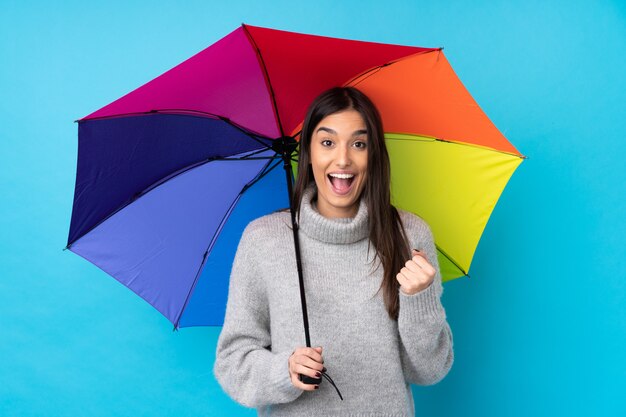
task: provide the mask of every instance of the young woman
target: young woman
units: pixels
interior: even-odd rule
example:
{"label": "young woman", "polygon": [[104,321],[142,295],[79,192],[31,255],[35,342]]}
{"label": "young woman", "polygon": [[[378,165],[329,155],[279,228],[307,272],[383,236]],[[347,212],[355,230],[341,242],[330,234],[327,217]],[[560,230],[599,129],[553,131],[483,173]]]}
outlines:
{"label": "young woman", "polygon": [[[394,208],[390,202],[390,167],[380,115],[371,101],[356,88],[338,87],[322,93],[309,107],[301,133],[299,169],[293,196],[297,213],[311,339],[316,347],[305,347],[291,220],[288,212],[277,212],[252,221],[243,233],[233,265],[225,321],[218,343],[214,372],[223,389],[237,402],[250,407],[258,407],[258,415],[285,416],[315,415],[320,416],[415,416],[410,383],[421,385],[435,384],[447,374],[453,363],[453,339],[440,298],[443,291],[433,236],[426,222],[413,214]],[[343,402],[330,384],[304,384],[298,375],[317,378],[327,370],[343,394]],[[416,181],[415,192],[420,192]]]}

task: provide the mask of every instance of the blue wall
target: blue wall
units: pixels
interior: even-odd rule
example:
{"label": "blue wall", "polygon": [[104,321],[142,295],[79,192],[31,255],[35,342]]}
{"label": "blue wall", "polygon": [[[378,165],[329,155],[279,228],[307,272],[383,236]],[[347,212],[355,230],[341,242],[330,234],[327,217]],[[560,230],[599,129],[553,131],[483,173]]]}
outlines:
{"label": "blue wall", "polygon": [[241,23],[347,38],[425,46],[442,46],[457,73],[491,119],[523,154],[529,156],[514,175],[497,206],[479,246],[468,278],[447,283],[443,300],[454,335],[456,359],[449,376],[436,386],[413,388],[418,416],[626,416],[626,301],[625,297],[626,137],[626,7],[622,1],[503,2],[378,2],[366,7],[360,1],[272,2],[187,2],[184,8],[172,2],[144,1],[86,5],[81,2],[23,2],[0,0],[0,416],[141,416],[255,415],[233,403],[222,391],[211,374],[218,328],[187,328],[175,333],[166,318],[102,271],[63,248],[67,239],[76,167],[77,126],[72,122],[149,80],[227,34]]}

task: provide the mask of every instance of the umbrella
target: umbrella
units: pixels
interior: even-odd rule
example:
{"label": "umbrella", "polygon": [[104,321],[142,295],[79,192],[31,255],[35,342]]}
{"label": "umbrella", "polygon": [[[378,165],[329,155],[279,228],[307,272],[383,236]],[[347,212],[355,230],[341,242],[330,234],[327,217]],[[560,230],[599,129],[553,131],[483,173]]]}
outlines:
{"label": "umbrella", "polygon": [[[381,112],[392,162],[392,196],[394,204],[422,216],[433,228],[444,280],[466,276],[481,233],[505,185],[523,157],[492,124],[459,81],[440,48],[426,48],[330,38],[245,25],[160,76],[78,121],[78,160],[74,200],[67,249],[92,262],[151,304],[178,328],[222,324],[227,297],[229,273],[237,243],[245,225],[254,218],[288,206],[297,133],[308,105],[320,92],[337,85],[354,85],[371,97]],[[421,201],[411,197],[412,179],[421,177],[437,180],[420,183]],[[301,290],[307,342],[305,297]],[[297,246],[297,226],[293,229]]]}

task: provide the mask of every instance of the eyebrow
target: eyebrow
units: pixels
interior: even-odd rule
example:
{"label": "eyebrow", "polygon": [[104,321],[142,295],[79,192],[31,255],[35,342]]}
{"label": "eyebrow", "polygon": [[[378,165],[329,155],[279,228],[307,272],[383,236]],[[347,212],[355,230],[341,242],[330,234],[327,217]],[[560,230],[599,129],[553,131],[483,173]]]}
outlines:
{"label": "eyebrow", "polygon": [[[320,131],[325,131],[329,133],[330,134],[336,135],[337,133],[336,131],[330,128],[321,126],[323,127],[318,128],[316,132],[317,133]],[[352,134],[353,137],[362,135],[367,134],[367,130],[365,129],[361,129],[356,131]]]}

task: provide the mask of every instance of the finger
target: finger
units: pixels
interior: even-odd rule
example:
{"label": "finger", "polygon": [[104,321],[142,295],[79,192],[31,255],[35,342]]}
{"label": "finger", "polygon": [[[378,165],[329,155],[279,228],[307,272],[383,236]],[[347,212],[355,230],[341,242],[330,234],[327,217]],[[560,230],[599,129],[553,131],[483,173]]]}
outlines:
{"label": "finger", "polygon": [[419,272],[421,268],[414,260],[410,260],[405,263],[405,267],[412,272]]}
{"label": "finger", "polygon": [[[314,353],[312,357],[313,359],[323,363],[323,359],[322,354],[323,349],[320,345],[319,347],[313,347]],[[316,353],[317,355],[314,354]]]}
{"label": "finger", "polygon": [[308,347],[306,348],[302,348],[299,353],[312,359],[317,362],[322,363],[324,362],[321,354],[322,348],[320,347],[312,348]]}
{"label": "finger", "polygon": [[[311,348],[304,348],[295,350],[293,356],[300,358],[310,358],[310,360],[323,365],[324,361],[322,356],[316,351]],[[298,363],[304,362],[304,359],[298,359]]]}
{"label": "finger", "polygon": [[424,285],[424,284],[432,282],[436,274],[436,270],[429,264],[425,263],[420,267],[418,271],[412,273],[411,282],[416,283],[420,286]]}
{"label": "finger", "polygon": [[400,272],[404,278],[406,282],[411,282],[415,279],[414,276],[415,274],[409,270],[405,267],[403,267]]}
{"label": "finger", "polygon": [[408,286],[410,283],[410,282],[401,272],[396,275],[396,278],[400,285],[404,287]]}
{"label": "finger", "polygon": [[294,350],[295,353],[304,354],[308,355],[306,356],[313,355],[317,355],[315,354],[321,355],[321,347],[299,347]]}
{"label": "finger", "polygon": [[419,284],[424,281],[430,279],[426,273],[422,268],[418,267],[413,271],[406,267],[404,267],[400,272],[405,278],[409,285],[413,286]]}
{"label": "finger", "polygon": [[306,357],[300,356],[295,356],[289,360],[289,369],[290,375],[296,374],[301,374],[317,378],[319,373],[323,368],[319,370],[310,367],[300,362],[303,359],[307,361],[310,361],[309,364],[313,364],[317,363]]}
{"label": "finger", "polygon": [[301,364],[297,364],[294,368],[294,372],[298,374],[300,374],[308,376],[312,378],[321,378],[321,370],[316,370],[308,367]]}
{"label": "finger", "polygon": [[312,369],[316,371],[322,371],[323,367],[325,366],[321,363],[316,361],[306,356],[300,356],[295,359],[296,364],[302,365],[308,368]]}
{"label": "finger", "polygon": [[424,270],[428,275],[430,277],[434,277],[436,274],[436,270],[431,264],[427,264],[424,269]]}
{"label": "finger", "polygon": [[428,261],[428,257],[426,253],[426,252],[415,249],[412,249],[412,253],[413,257],[418,256],[419,256],[423,258],[427,261]]}
{"label": "finger", "polygon": [[396,277],[398,281],[400,284],[400,291],[406,294],[410,295],[413,291],[413,285],[402,273],[398,273]]}
{"label": "finger", "polygon": [[413,255],[412,259],[420,268],[423,263],[428,263],[428,261],[426,257],[422,254],[420,253]]}
{"label": "finger", "polygon": [[[416,256],[412,259],[416,264],[428,277],[433,276],[436,272],[435,268],[424,258],[420,256]],[[416,271],[419,272],[421,271]]]}
{"label": "finger", "polygon": [[412,260],[416,263],[418,267],[419,267],[427,273],[427,274],[432,275],[436,272],[434,267],[428,261],[425,257],[419,255],[415,256],[414,256]]}

